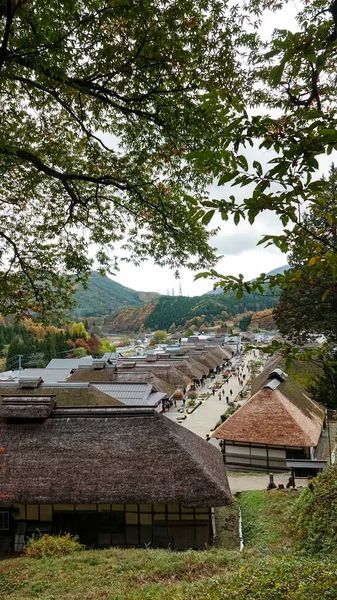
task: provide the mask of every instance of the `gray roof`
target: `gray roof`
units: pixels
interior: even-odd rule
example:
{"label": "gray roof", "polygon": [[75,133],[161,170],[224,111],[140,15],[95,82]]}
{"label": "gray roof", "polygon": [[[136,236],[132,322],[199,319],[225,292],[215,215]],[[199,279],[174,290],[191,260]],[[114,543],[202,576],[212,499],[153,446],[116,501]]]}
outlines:
{"label": "gray roof", "polygon": [[154,406],[158,404],[167,394],[156,391],[150,383],[131,383],[109,382],[107,383],[92,383],[91,385],[98,390],[118,400],[126,405],[133,406],[146,406],[144,405]]}
{"label": "gray roof", "polygon": [[44,383],[51,383],[64,382],[70,374],[72,369],[68,367],[69,368],[28,368],[24,369],[21,373],[20,378],[31,378],[33,377],[42,379]]}
{"label": "gray roof", "polygon": [[56,358],[52,359],[48,364],[46,368],[49,369],[75,369],[82,365],[92,365],[93,360],[92,356],[86,356],[82,358],[74,358],[68,359],[66,358],[62,359]]}

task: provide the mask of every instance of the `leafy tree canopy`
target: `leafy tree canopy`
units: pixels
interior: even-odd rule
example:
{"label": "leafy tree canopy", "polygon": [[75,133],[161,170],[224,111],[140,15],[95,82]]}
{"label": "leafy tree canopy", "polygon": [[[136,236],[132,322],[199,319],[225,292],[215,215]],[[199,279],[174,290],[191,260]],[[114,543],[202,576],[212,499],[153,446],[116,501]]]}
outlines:
{"label": "leafy tree canopy", "polygon": [[[306,260],[310,279],[316,282],[324,271],[330,281],[336,281],[337,245],[320,229],[308,228],[304,213],[304,209],[314,212],[322,208],[322,197],[329,193],[330,182],[320,178],[318,156],[332,153],[337,148],[336,81],[335,55],[337,42],[337,0],[331,4],[321,0],[298,2],[297,29],[293,31],[275,29],[270,41],[264,43],[257,35],[246,65],[248,72],[255,82],[245,108],[251,108],[249,115],[243,111],[241,118],[233,119],[231,115],[224,119],[225,138],[218,153],[206,150],[188,155],[194,164],[209,165],[220,184],[230,184],[234,192],[220,200],[208,200],[205,205],[211,214],[217,210],[225,221],[232,214],[237,225],[244,218],[253,224],[257,216],[268,208],[279,216],[284,228],[282,235],[265,235],[259,244],[274,245],[286,253],[305,241]],[[264,291],[263,284],[267,282],[272,292],[278,285],[290,291],[296,288],[302,277],[302,268],[295,272],[267,276],[263,274],[254,281],[245,281],[243,275],[236,277],[223,276],[214,269],[198,276],[212,276],[222,288],[236,290],[237,299],[241,298],[244,292]],[[264,9],[285,10],[288,2],[252,1],[247,3],[256,19],[255,25],[258,33]],[[268,152],[270,159],[267,165],[253,159],[250,164],[244,154],[246,146],[253,146],[257,154]],[[337,224],[336,205],[325,217],[332,229]],[[244,199],[238,199],[237,189],[248,187]],[[322,302],[330,293],[327,286],[322,292]],[[308,270],[303,276],[308,280]]]}
{"label": "leafy tree canopy", "polygon": [[215,0],[146,0],[140,2],[60,0],[56,3],[43,1],[1,0],[0,5],[0,86],[2,118],[0,124],[0,310],[3,314],[52,313],[69,304],[68,294],[75,280],[84,280],[93,266],[87,247],[94,245],[100,268],[116,268],[116,261],[108,259],[116,244],[123,247],[128,259],[139,263],[150,255],[159,264],[179,268],[182,264],[197,268],[214,265],[215,255],[209,244],[208,215],[200,222],[198,209],[206,196],[205,189],[213,174],[184,159],[186,155],[203,147],[214,150],[218,147],[223,118],[217,102],[221,97],[221,107],[240,106],[241,84],[245,78],[234,42],[250,37],[243,33],[236,8]]}
{"label": "leafy tree canopy", "polygon": [[[56,3],[19,1],[0,3],[2,38],[0,53],[1,103],[5,116],[0,125],[1,208],[0,227],[2,268],[0,278],[0,308],[1,312],[54,311],[66,304],[69,290],[74,280],[85,278],[91,266],[87,245],[94,243],[101,268],[107,267],[109,250],[118,243],[136,263],[151,255],[158,264],[207,268],[215,264],[215,255],[209,244],[211,234],[207,228],[216,214],[226,221],[232,215],[236,224],[247,218],[252,225],[259,214],[269,208],[283,221],[283,235],[263,237],[261,244],[274,244],[285,253],[292,249],[305,232],[314,244],[307,265],[314,280],[323,268],[335,282],[337,248],[318,232],[307,231],[302,206],[315,206],[317,196],[327,191],[330,183],[318,178],[318,156],[331,153],[337,146],[336,88],[337,0],[331,4],[323,0],[298,2],[297,28],[293,31],[275,29],[270,40],[264,42],[259,35],[264,10],[287,10],[288,1],[246,0],[234,7],[231,2],[211,0],[164,1],[152,0],[127,5],[109,0],[82,3],[65,0]],[[206,272],[225,288],[235,290],[239,300],[245,292],[263,291],[266,280],[273,291],[278,285],[292,289],[302,277],[300,268],[295,282],[291,274],[260,277],[250,283],[242,277],[224,277],[213,268]],[[234,189],[219,200],[210,198],[205,188],[213,179]],[[248,161],[244,152],[247,145],[271,156],[267,166],[258,160]],[[243,200],[241,187],[249,190]],[[335,211],[329,219],[335,224]]]}

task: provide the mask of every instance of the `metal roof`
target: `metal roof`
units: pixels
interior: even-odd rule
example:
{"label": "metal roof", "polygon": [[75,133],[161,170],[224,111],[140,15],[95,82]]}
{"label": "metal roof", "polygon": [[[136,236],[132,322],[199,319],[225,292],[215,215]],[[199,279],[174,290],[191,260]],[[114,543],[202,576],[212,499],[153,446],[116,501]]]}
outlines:
{"label": "metal roof", "polygon": [[292,468],[315,469],[315,470],[322,469],[327,467],[327,461],[325,460],[320,460],[298,459],[292,459],[286,461],[286,466]]}
{"label": "metal roof", "polygon": [[267,383],[262,387],[264,388],[268,388],[272,390],[274,390],[279,386],[281,382],[280,379],[274,378],[272,379],[267,381]]}
{"label": "metal roof", "polygon": [[91,383],[92,387],[97,389],[127,405],[134,406],[141,405],[139,406],[149,405],[154,406],[160,402],[166,395],[165,393],[161,393],[153,390],[153,386],[148,383],[121,383],[110,382],[106,383]]}
{"label": "metal roof", "polygon": [[35,378],[41,378],[44,383],[49,383],[64,382],[71,373],[71,368],[58,368],[60,369],[52,368],[28,368],[21,371],[20,379]]}
{"label": "metal roof", "polygon": [[87,356],[80,358],[62,359],[56,358],[52,359],[48,364],[46,368],[49,369],[58,369],[63,368],[76,369],[79,365],[84,364],[91,365],[93,360],[92,356]]}

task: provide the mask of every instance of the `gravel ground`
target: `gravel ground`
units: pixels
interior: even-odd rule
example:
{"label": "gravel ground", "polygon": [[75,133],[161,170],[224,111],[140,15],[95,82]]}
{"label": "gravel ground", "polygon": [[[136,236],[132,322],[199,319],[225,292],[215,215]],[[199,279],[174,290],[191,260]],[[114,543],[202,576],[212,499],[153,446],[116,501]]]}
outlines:
{"label": "gravel ground", "polygon": [[[236,475],[228,473],[228,479],[232,495],[239,491],[260,490],[266,489],[269,482],[269,478],[268,474],[258,475],[253,475],[249,474],[245,475]],[[274,474],[274,480],[276,485],[282,484],[286,485],[288,481],[290,474],[286,475],[282,474]],[[296,478],[296,486],[298,487],[306,485],[307,481],[306,479],[300,479]]]}

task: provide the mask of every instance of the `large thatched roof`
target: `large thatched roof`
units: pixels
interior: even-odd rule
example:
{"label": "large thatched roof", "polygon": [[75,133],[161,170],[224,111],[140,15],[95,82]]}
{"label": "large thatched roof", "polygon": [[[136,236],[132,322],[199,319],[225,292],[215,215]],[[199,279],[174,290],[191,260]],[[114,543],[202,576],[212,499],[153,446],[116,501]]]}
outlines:
{"label": "large thatched roof", "polygon": [[315,447],[318,443],[321,434],[325,413],[324,407],[312,400],[305,389],[277,367],[278,361],[274,360],[269,362],[264,372],[259,375],[259,389],[245,404],[226,421],[215,430],[213,437],[230,441],[240,441],[263,444],[293,447]]}
{"label": "large thatched roof", "polygon": [[186,506],[219,506],[229,504],[231,499],[221,453],[198,436],[148,408],[103,407],[83,408],[55,408],[46,420],[29,419],[25,421],[0,419],[0,439],[7,452],[3,457],[5,468],[0,471],[0,490],[8,495],[11,503],[125,503],[178,502]]}

